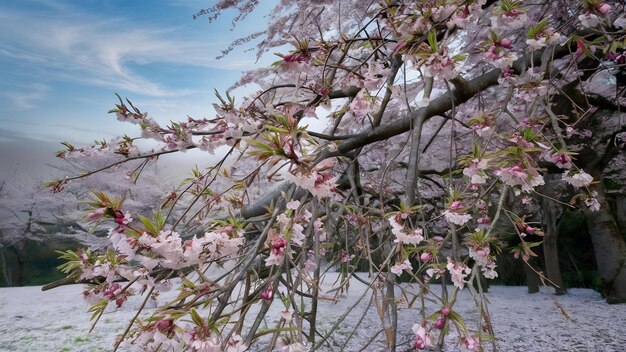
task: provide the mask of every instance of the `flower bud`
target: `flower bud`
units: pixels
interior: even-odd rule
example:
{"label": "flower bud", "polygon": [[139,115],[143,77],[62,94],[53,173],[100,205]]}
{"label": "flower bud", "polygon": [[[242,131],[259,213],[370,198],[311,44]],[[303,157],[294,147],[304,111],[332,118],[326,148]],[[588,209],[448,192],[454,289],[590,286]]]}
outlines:
{"label": "flower bud", "polygon": [[447,318],[443,315],[441,315],[437,320],[434,325],[435,328],[441,330],[445,327]]}

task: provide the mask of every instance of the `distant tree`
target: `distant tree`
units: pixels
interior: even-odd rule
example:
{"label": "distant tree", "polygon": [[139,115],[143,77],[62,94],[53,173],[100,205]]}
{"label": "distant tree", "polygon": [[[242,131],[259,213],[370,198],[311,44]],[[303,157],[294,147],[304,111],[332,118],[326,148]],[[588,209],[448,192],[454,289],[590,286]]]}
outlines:
{"label": "distant tree", "polygon": [[[24,265],[28,261],[26,247],[29,242],[54,247],[55,242],[64,241],[74,243],[74,247],[89,248],[96,250],[104,250],[108,244],[106,232],[93,226],[85,216],[86,202],[92,199],[94,190],[116,193],[126,198],[125,205],[134,212],[150,212],[153,204],[166,196],[168,183],[172,187],[171,182],[158,179],[156,167],[142,167],[142,183],[134,184],[138,166],[130,163],[119,167],[73,183],[62,195],[54,195],[42,188],[42,182],[33,181],[16,173],[1,181],[0,186],[0,261],[4,283],[8,286],[20,286],[24,284]],[[71,157],[65,158],[68,163],[57,171],[67,175],[82,175],[86,169],[91,170],[110,165],[111,159],[109,155],[104,154],[97,158],[94,154],[90,159],[77,160]],[[11,269],[6,256],[10,252],[18,265]]]}
{"label": "distant tree", "polygon": [[[121,155],[112,166],[196,148],[217,156],[219,161],[193,173],[167,201],[153,202],[154,215],[130,211],[124,199],[101,191],[91,203],[87,218],[110,224],[111,249],[106,252],[66,252],[64,271],[74,280],[92,282],[86,297],[94,304],[91,310],[97,318],[112,301],[121,307],[128,296],[146,291],[146,300],[175,284],[180,291],[177,300],[159,308],[149,320],[133,319],[116,344],[142,350],[241,351],[252,345],[288,351],[322,348],[342,320],[326,331],[319,330],[317,311],[322,264],[338,267],[344,275],[365,281],[378,312],[386,350],[395,351],[404,335],[411,334],[413,348],[442,347],[451,331],[468,350],[482,350],[489,339],[496,348],[480,277],[493,280],[497,275],[495,257],[502,249],[499,237],[508,232],[520,240],[511,253],[528,264],[540,242],[527,240],[547,233],[546,259],[553,260],[557,206],[544,204],[543,219],[532,213],[547,195],[561,206],[582,206],[588,213],[588,224],[606,294],[613,302],[626,299],[624,235],[606,191],[609,175],[623,190],[624,167],[613,171],[613,162],[623,163],[625,141],[623,83],[625,27],[624,4],[614,1],[379,1],[358,1],[280,1],[265,31],[243,37],[223,52],[259,37],[258,54],[279,50],[279,60],[270,67],[245,73],[232,89],[254,83],[260,90],[239,102],[229,93],[218,95],[214,116],[161,125],[121,97],[112,114],[141,128],[142,137],[160,143],[153,151],[140,152],[129,137],[107,144],[105,150]],[[479,326],[469,326],[454,309],[458,291],[476,284]],[[213,20],[229,8],[239,11],[234,22],[248,16],[260,2],[251,0],[225,0],[197,14]],[[398,330],[397,313],[401,301],[422,302],[412,333]],[[271,304],[284,305],[285,313],[273,327],[261,327]],[[546,275],[532,267],[539,279],[565,290],[552,260]],[[557,196],[541,190],[549,175],[567,186]],[[52,182],[56,192],[93,172]],[[91,156],[102,144],[81,150],[69,145],[66,154]],[[317,118],[328,123],[324,132],[311,131],[307,123]],[[437,292],[431,280],[448,278],[455,286],[450,292],[445,284]],[[397,276],[408,275],[413,286],[402,285],[399,297]],[[337,283],[338,296],[350,281],[345,278]],[[353,274],[356,266],[367,268],[368,276]],[[424,306],[426,298],[439,304],[434,310]],[[353,341],[365,350],[372,341]]]}

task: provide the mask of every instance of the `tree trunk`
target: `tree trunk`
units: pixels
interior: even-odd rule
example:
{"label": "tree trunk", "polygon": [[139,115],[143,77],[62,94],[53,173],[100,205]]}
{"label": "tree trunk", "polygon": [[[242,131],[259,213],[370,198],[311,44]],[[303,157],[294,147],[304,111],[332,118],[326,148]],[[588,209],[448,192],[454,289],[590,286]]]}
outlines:
{"label": "tree trunk", "polygon": [[[544,234],[543,245],[543,249],[547,279],[552,283],[557,295],[565,294],[567,290],[564,284],[559,263],[559,258],[557,242],[558,232],[558,226],[559,220],[562,215],[562,210],[560,205],[556,202],[548,197],[544,197],[542,201],[542,222]],[[549,196],[553,196],[552,192],[545,192]]]}
{"label": "tree trunk", "polygon": [[601,281],[603,297],[606,297],[608,303],[626,303],[626,243],[615,218],[612,213],[604,191],[600,187],[596,187],[597,195],[597,199],[601,206],[599,211],[593,212],[585,208],[587,226],[591,239]]}
{"label": "tree trunk", "polygon": [[[537,261],[535,257],[530,257],[528,261],[523,263],[524,271],[526,275],[526,280],[528,289],[528,293],[531,294],[539,292],[540,282],[539,277],[537,273],[537,267],[536,263]],[[533,268],[529,267],[532,266]]]}
{"label": "tree trunk", "polygon": [[3,249],[0,249],[0,265],[2,269],[2,273],[4,281],[7,287],[13,286],[12,285],[12,280],[11,275],[9,269],[7,265],[6,257]]}
{"label": "tree trunk", "polygon": [[25,245],[25,241],[22,243],[17,243],[10,247],[14,253],[16,257],[16,261],[17,265],[16,264],[14,284],[16,286],[24,286],[24,274],[25,254],[24,249]]}

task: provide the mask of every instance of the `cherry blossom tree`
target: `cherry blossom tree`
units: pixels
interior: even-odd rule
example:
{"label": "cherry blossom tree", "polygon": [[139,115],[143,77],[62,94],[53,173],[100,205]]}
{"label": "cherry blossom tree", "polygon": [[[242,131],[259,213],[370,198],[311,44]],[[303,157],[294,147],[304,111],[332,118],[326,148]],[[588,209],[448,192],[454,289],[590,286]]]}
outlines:
{"label": "cherry blossom tree", "polygon": [[[113,192],[125,196],[125,206],[130,210],[137,212],[150,212],[155,202],[164,197],[168,190],[168,183],[158,178],[156,167],[142,165],[139,161],[135,163],[125,163],[114,170],[107,170],[73,183],[61,195],[54,195],[43,189],[41,180],[24,177],[17,177],[17,173],[9,174],[0,183],[0,263],[2,263],[4,283],[9,286],[24,284],[24,264],[29,260],[26,248],[28,242],[54,247],[61,243],[72,243],[74,247],[102,249],[107,245],[106,231],[93,226],[85,215],[83,202],[88,201],[93,191]],[[52,165],[49,171],[65,175],[82,175],[86,172],[108,166],[117,159],[107,153],[93,154],[88,158],[74,158],[70,156],[64,157],[65,162],[54,169]],[[9,252],[17,265],[12,269],[6,259]],[[141,169],[142,183],[134,183],[134,178]]]}
{"label": "cherry blossom tree", "polygon": [[[129,296],[143,294],[145,301],[176,286],[178,298],[158,308],[150,317],[132,319],[114,347],[141,350],[243,351],[249,347],[291,351],[323,349],[349,311],[329,329],[320,330],[316,310],[325,295],[319,284],[330,267],[339,269],[343,277],[332,291],[338,300],[352,278],[368,284],[365,294],[376,304],[382,338],[352,343],[395,351],[400,345],[423,349],[457,343],[470,351],[496,347],[482,281],[498,277],[496,256],[503,253],[502,234],[516,235],[520,243],[507,254],[528,263],[540,243],[527,238],[544,235],[540,220],[529,217],[546,197],[560,206],[585,208],[606,296],[615,301],[626,299],[625,243],[614,209],[623,209],[607,200],[606,173],[622,188],[624,155],[623,72],[626,19],[623,4],[612,1],[390,1],[283,1],[279,2],[265,31],[243,37],[223,52],[260,38],[258,56],[278,50],[278,60],[270,67],[245,73],[229,92],[217,94],[214,116],[162,125],[121,97],[112,111],[119,120],[137,125],[143,138],[158,142],[158,147],[142,152],[130,137],[84,149],[69,146],[63,155],[91,157],[96,149],[118,154],[111,167],[138,160],[149,162],[161,155],[199,149],[215,156],[215,162],[184,180],[177,191],[152,203],[152,214],[131,210],[124,198],[114,192],[95,192],[86,218],[109,226],[110,247],[104,252],[66,252],[63,270],[72,280],[91,282],[85,294],[96,321],[110,303],[121,307]],[[235,22],[251,14],[258,0],[225,0],[196,14],[213,20],[226,10],[238,10]],[[454,308],[460,290],[472,290],[480,317],[477,326],[470,325]],[[413,331],[398,330],[398,310],[415,309]],[[100,170],[51,182],[55,192]],[[270,328],[264,321],[271,305],[284,307],[283,313]],[[234,98],[238,86],[257,86],[259,91],[241,99]],[[558,195],[541,188],[555,176],[564,187]],[[545,284],[562,285],[550,272],[535,272]],[[321,133],[308,128],[314,118],[329,126]],[[409,283],[398,284],[398,275],[410,276]],[[355,273],[355,267],[365,268],[366,273]]]}

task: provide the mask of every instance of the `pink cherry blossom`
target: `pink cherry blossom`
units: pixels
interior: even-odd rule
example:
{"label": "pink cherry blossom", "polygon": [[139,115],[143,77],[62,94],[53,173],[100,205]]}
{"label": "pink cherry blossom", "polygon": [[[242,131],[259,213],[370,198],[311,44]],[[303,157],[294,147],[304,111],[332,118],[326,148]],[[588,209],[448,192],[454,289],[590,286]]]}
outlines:
{"label": "pink cherry blossom", "polygon": [[260,293],[260,297],[264,300],[267,301],[271,301],[273,298],[274,294],[274,290],[272,285],[268,285],[266,289]]}
{"label": "pink cherry blossom", "polygon": [[487,167],[489,160],[487,159],[476,159],[478,158],[472,160],[470,166],[463,169],[463,175],[470,177],[470,184],[484,184],[487,180],[487,176],[484,171]]}
{"label": "pink cherry blossom", "polygon": [[450,272],[452,283],[453,281],[454,285],[460,289],[464,288],[466,282],[465,279],[471,272],[471,268],[460,262],[458,262],[448,257],[447,262],[446,269]]}
{"label": "pink cherry blossom", "polygon": [[420,260],[426,263],[427,263],[433,260],[433,256],[432,253],[425,251],[420,256]]}
{"label": "pink cherry blossom", "polygon": [[573,186],[578,188],[585,187],[589,185],[593,182],[593,177],[582,170],[578,172],[571,175],[569,171],[562,174],[562,179]]}
{"label": "pink cherry blossom", "polygon": [[572,167],[573,166],[572,161],[572,159],[569,154],[568,154],[564,152],[557,152],[553,154],[549,157],[551,158],[548,160],[552,162],[560,168],[564,169],[568,169]]}
{"label": "pink cherry blossom", "polygon": [[422,350],[433,346],[432,340],[430,336],[426,331],[422,324],[415,324],[412,328],[414,335],[413,347],[417,349]]}
{"label": "pink cherry blossom", "polygon": [[404,270],[409,271],[413,269],[409,260],[408,259],[404,259],[401,263],[397,263],[390,268],[390,272],[391,272],[396,275],[401,275]]}
{"label": "pink cherry blossom", "polygon": [[478,351],[479,349],[479,341],[476,337],[472,336],[470,336],[464,338],[464,345],[467,350],[474,351]]}
{"label": "pink cherry blossom", "polygon": [[388,220],[391,226],[392,235],[393,234],[396,236],[395,243],[400,243],[412,245],[416,245],[423,241],[424,238],[422,230],[418,228],[412,231],[407,231],[402,224],[397,221],[396,217],[392,216]]}
{"label": "pink cherry blossom", "polygon": [[609,5],[605,3],[601,3],[595,7],[595,10],[604,15],[608,14],[612,9],[612,6]]}
{"label": "pink cherry blossom", "polygon": [[601,207],[601,205],[597,198],[597,192],[593,191],[592,190],[590,197],[587,197],[584,201],[586,206],[592,211],[599,211]]}
{"label": "pink cherry blossom", "polygon": [[543,178],[536,169],[531,167],[527,168],[519,164],[514,166],[502,168],[495,173],[500,179],[504,183],[510,186],[520,186],[523,191],[530,192],[537,186],[542,185],[545,183]]}

